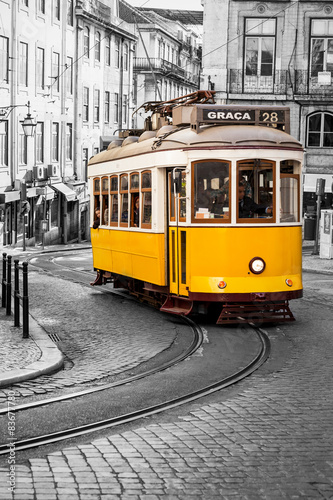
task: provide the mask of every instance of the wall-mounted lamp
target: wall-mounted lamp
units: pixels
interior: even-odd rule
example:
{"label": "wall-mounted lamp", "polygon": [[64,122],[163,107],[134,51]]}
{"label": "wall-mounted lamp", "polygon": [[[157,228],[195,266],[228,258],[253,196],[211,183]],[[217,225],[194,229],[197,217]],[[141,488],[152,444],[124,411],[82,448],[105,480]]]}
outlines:
{"label": "wall-mounted lamp", "polygon": [[37,124],[31,116],[30,111],[30,102],[29,100],[27,104],[28,108],[28,112],[27,115],[24,119],[22,125],[24,132],[25,136],[30,137],[34,136]]}
{"label": "wall-mounted lamp", "polygon": [[29,100],[27,104],[19,105],[12,105],[4,107],[0,107],[0,121],[4,121],[3,120],[8,118],[9,114],[13,111],[14,108],[26,106],[28,107],[28,111],[27,115],[22,123],[22,125],[24,132],[25,136],[30,137],[34,136],[37,124],[33,118],[31,117],[30,108],[30,102]]}

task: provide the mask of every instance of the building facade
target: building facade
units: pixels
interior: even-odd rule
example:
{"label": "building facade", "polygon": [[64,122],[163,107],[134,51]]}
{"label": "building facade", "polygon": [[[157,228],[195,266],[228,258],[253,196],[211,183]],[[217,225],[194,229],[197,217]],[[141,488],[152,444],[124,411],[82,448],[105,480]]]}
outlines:
{"label": "building facade", "polygon": [[217,101],[232,104],[259,104],[263,101],[267,104],[287,105],[291,110],[291,134],[302,142],[305,148],[304,180],[304,209],[315,191],[317,177],[326,178],[325,206],[329,207],[332,203],[333,157],[333,8],[331,3],[323,1],[279,1],[257,2],[238,0],[204,0],[203,53],[203,79],[200,87],[215,89]]}
{"label": "building facade", "polygon": [[[135,109],[140,108],[144,102],[153,101],[166,101],[198,90],[200,83],[201,59],[201,37],[197,30],[186,24],[186,17],[183,16],[183,22],[178,21],[177,17],[171,20],[163,16],[164,12],[159,9],[134,9],[124,2],[121,2],[121,16],[135,26],[137,41],[133,63],[134,89],[133,105]],[[144,113],[141,109],[137,114],[133,114],[133,128],[142,128],[144,123]]]}
{"label": "building facade", "polygon": [[[90,157],[105,147],[105,141],[116,129],[128,127],[132,87],[131,61],[136,38],[132,27],[119,19],[118,0],[106,0],[102,3],[95,0],[0,0],[0,13],[2,21],[0,36],[0,184],[1,242],[5,245],[21,244],[25,224],[24,240],[27,245],[57,243],[65,243],[89,238],[89,209],[87,183],[87,163]],[[21,126],[29,110],[36,124],[33,137],[26,137]],[[22,214],[22,197],[29,202],[24,204],[26,215]]]}

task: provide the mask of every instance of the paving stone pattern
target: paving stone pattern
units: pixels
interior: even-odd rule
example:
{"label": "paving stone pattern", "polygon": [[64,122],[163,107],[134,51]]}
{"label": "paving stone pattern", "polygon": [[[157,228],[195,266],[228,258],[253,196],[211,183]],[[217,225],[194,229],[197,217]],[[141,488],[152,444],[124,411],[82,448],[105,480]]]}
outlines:
{"label": "paving stone pattern", "polygon": [[[172,320],[167,318],[158,311],[138,304],[125,298],[104,294],[95,289],[86,287],[79,284],[59,279],[31,268],[29,276],[30,313],[50,336],[58,336],[60,340],[59,347],[67,357],[66,367],[70,365],[71,369],[59,372],[51,376],[45,376],[12,386],[19,396],[27,396],[37,393],[50,392],[58,388],[68,387],[93,380],[96,380],[128,370],[155,356],[170,346],[177,336],[177,328]],[[8,390],[4,389],[0,393],[0,403],[6,403]],[[8,351],[15,362],[14,351]]]}
{"label": "paving stone pattern", "polygon": [[0,336],[1,340],[0,345],[0,357],[1,361],[0,368],[0,373],[15,369],[19,366],[22,366],[30,364],[40,359],[42,353],[32,338],[24,339],[24,349],[22,349],[22,329],[14,326],[13,316],[6,316],[5,309],[0,308]]}
{"label": "paving stone pattern", "polygon": [[[0,471],[0,499],[34,500],[143,499],[147,500],[222,499],[268,500],[295,499],[333,499],[333,493],[333,383],[331,358],[333,338],[324,321],[316,321],[312,308],[299,303],[294,308],[296,314],[304,316],[299,322],[309,328],[288,327],[285,334],[292,344],[292,355],[279,371],[265,374],[260,370],[239,384],[238,389],[225,398],[221,392],[211,398],[211,404],[199,405],[187,415],[163,421],[149,425],[140,425],[127,432],[113,434],[106,432],[107,437],[95,440],[90,444],[69,447],[40,459],[32,459],[26,464],[16,464],[17,485],[15,495],[7,494],[6,485],[8,471],[4,467]],[[332,311],[323,307],[318,313],[319,317],[328,316],[332,321]]]}

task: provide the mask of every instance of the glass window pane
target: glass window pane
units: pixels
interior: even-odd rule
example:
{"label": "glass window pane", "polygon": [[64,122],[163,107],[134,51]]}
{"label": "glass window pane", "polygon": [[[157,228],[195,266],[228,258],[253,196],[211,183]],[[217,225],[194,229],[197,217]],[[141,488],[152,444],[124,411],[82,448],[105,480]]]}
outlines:
{"label": "glass window pane", "polygon": [[299,186],[298,179],[294,178],[283,177],[281,180],[281,188],[280,195],[281,211],[280,218],[281,222],[294,222],[299,221],[298,205],[299,193]]}
{"label": "glass window pane", "polygon": [[103,178],[102,181],[102,190],[103,192],[108,191],[108,178]]}
{"label": "glass window pane", "polygon": [[324,135],[323,142],[323,146],[326,147],[333,147],[333,133],[325,133]]}
{"label": "glass window pane", "polygon": [[99,192],[100,190],[100,179],[95,179],[94,182],[94,192]]}
{"label": "glass window pane", "polygon": [[262,34],[269,35],[275,35],[275,20],[273,19],[269,19],[271,20],[266,20],[262,25]]}
{"label": "glass window pane", "polygon": [[121,196],[121,222],[124,223],[128,223],[128,194],[126,193]]}
{"label": "glass window pane", "polygon": [[228,218],[230,210],[229,207],[229,163],[220,161],[221,162],[202,162],[194,164],[194,217],[197,219],[215,219]]}
{"label": "glass window pane", "polygon": [[324,40],[322,39],[316,39],[312,40],[312,45],[311,66],[311,76],[316,76],[318,73],[318,71],[323,71],[324,59]]}
{"label": "glass window pane", "polygon": [[312,115],[309,119],[309,131],[315,131],[320,132],[321,128],[321,113],[316,113],[318,114]]}
{"label": "glass window pane", "polygon": [[142,193],[143,199],[143,212],[142,223],[145,224],[151,224],[152,207],[151,206],[151,193],[152,192],[148,191]]}
{"label": "glass window pane", "polygon": [[131,178],[131,189],[138,189],[139,187],[139,174],[132,174],[130,180]]}
{"label": "glass window pane", "polygon": [[320,145],[320,133],[309,132],[308,137],[308,146],[313,147],[319,147]]}
{"label": "glass window pane", "polygon": [[147,189],[151,188],[151,172],[144,172],[142,175],[142,189]]}
{"label": "glass window pane", "polygon": [[261,74],[265,76],[268,76],[272,75],[273,69],[273,39],[266,38],[262,39],[261,61]]}
{"label": "glass window pane", "polygon": [[116,223],[118,223],[118,194],[115,194],[111,195],[111,222]]}
{"label": "glass window pane", "polygon": [[126,175],[121,177],[121,191],[126,191],[128,188],[128,176]]}
{"label": "glass window pane", "polygon": [[238,219],[259,218],[271,218],[273,214],[272,204],[273,202],[273,163],[265,160],[256,160],[245,162],[239,162],[238,167]]}
{"label": "glass window pane", "polygon": [[324,116],[324,131],[327,132],[333,132],[333,115],[332,115],[325,113]]}
{"label": "glass window pane", "polygon": [[257,75],[258,61],[258,39],[256,38],[248,38],[246,41],[246,75]]}
{"label": "glass window pane", "polygon": [[326,20],[318,19],[316,20],[312,20],[312,35],[323,35],[327,34],[328,26]]}
{"label": "glass window pane", "polygon": [[118,178],[116,177],[112,177],[111,180],[111,191],[118,191]]}

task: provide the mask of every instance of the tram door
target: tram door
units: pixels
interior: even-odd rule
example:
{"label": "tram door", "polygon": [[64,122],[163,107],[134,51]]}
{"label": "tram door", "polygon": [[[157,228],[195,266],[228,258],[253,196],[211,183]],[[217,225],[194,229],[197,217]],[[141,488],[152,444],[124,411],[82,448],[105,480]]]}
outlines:
{"label": "tram door", "polygon": [[[183,296],[188,296],[188,287],[187,282],[188,278],[187,267],[187,229],[182,223],[186,223],[186,174],[184,169],[177,168],[168,173],[168,181],[169,213],[168,217],[169,225],[169,275],[170,293]],[[178,189],[175,189],[175,185],[178,185]]]}

